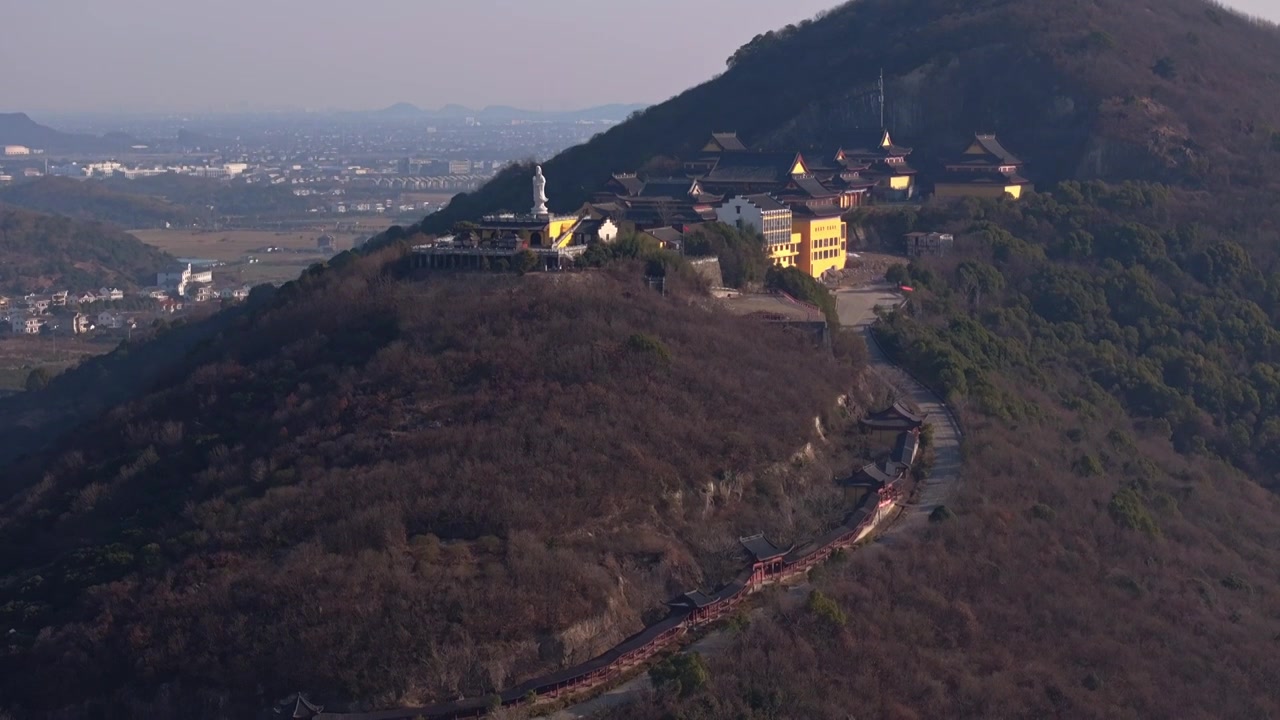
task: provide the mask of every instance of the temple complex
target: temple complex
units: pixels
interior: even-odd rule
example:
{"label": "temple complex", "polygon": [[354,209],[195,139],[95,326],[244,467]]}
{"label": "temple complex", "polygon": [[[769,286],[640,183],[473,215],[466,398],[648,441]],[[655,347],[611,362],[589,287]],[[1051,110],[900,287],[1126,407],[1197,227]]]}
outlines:
{"label": "temple complex", "polygon": [[[594,242],[610,242],[617,238],[618,227],[610,217],[581,212],[573,215],[560,215],[549,212],[542,168],[538,166],[532,179],[532,205],[530,213],[521,215],[510,213],[485,216],[465,233],[437,239],[432,243],[414,247],[413,267],[423,269],[468,270],[509,270],[526,269],[561,270],[573,267],[576,259]],[[524,267],[531,255],[533,267]]]}
{"label": "temple complex", "polygon": [[994,134],[977,134],[964,151],[946,162],[945,171],[935,184],[935,195],[940,198],[961,197],[995,198],[1008,197],[1019,199],[1026,190],[1030,189],[1031,183],[1021,175],[1023,162],[1003,147]]}

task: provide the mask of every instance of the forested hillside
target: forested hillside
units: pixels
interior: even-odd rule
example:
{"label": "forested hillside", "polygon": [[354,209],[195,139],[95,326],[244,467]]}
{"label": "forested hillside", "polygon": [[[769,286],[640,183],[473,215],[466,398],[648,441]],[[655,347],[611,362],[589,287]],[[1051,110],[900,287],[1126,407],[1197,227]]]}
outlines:
{"label": "forested hillside", "polygon": [[[806,335],[726,315],[672,278],[665,296],[648,288],[635,265],[565,276],[473,276],[420,283],[394,279],[401,245],[361,258],[343,255],[337,268],[309,273],[155,379],[153,388],[88,425],[58,452],[27,458],[6,468],[0,514],[0,622],[15,629],[0,659],[0,692],[5,708],[25,718],[52,714],[158,717],[243,716],[300,687],[333,699],[383,706],[485,694],[531,674],[591,656],[636,629],[672,595],[722,580],[740,569],[739,536],[764,530],[781,542],[815,536],[847,511],[826,461],[789,463],[816,436],[815,416],[832,428],[847,420],[836,401],[856,383],[856,367],[819,351]],[[56,378],[49,393],[76,379]]]}
{"label": "forested hillside", "polygon": [[167,223],[178,226],[196,223],[207,224],[211,218],[249,218],[255,220],[307,211],[307,199],[296,197],[288,188],[225,182],[172,174],[134,179],[117,178],[86,180],[51,177],[0,189],[0,202],[29,209],[81,219],[109,222],[128,229],[163,227]]}
{"label": "forested hillside", "polygon": [[[1048,184],[1064,179],[1148,179],[1196,187],[1275,186],[1280,152],[1280,31],[1202,0],[1155,0],[1145,3],[1110,0],[859,0],[840,6],[816,20],[760,35],[735,53],[723,74],[646,111],[590,141],[543,163],[553,210],[575,210],[615,172],[634,171],[658,156],[690,156],[713,131],[735,130],[752,145],[833,152],[856,129],[880,125],[874,83],[882,67],[886,73],[889,127],[898,143],[917,148],[912,161],[927,172],[941,154],[953,153],[974,131],[994,132],[1027,163],[1032,179]],[[455,222],[500,209],[521,209],[526,204],[528,167],[512,167],[479,191],[455,198],[448,208],[426,219],[428,230],[445,231]],[[761,87],[769,87],[769,102],[759,102]]]}
{"label": "forested hillside", "polygon": [[[909,304],[874,329],[886,353],[949,400],[965,429],[959,491],[925,523],[818,568],[804,589],[764,594],[761,612],[732,618],[727,646],[690,674],[610,716],[637,718],[1266,718],[1280,716],[1274,661],[1280,642],[1280,245],[1280,134],[1280,33],[1202,0],[860,0],[810,23],[761,36],[737,52],[724,74],[545,164],[553,206],[572,209],[613,172],[694,150],[711,130],[738,130],[749,143],[830,147],[850,130],[879,122],[866,93],[882,65],[890,81],[890,126],[922,163],[977,130],[996,130],[1040,182],[1022,201],[963,201],[855,214],[850,220],[875,246],[896,247],[911,230],[954,232],[955,252],[891,269],[889,279],[914,288]],[[0,711],[23,717],[243,717],[300,688],[331,705],[385,706],[486,694],[513,681],[590,656],[640,626],[674,594],[712,584],[738,568],[738,536],[761,531],[785,545],[833,522],[845,505],[829,481],[841,469],[831,457],[796,455],[819,431],[849,421],[834,400],[851,389],[860,363],[823,355],[796,334],[724,315],[673,269],[665,296],[647,287],[635,241],[591,251],[604,268],[563,274],[406,278],[402,257],[417,228],[396,230],[236,312],[122,351],[153,360],[110,397],[92,389],[126,366],[121,352],[52,381],[47,398],[88,397],[77,433],[0,467],[0,629]],[[528,173],[516,167],[425,223],[430,231],[490,210],[527,206]],[[690,241],[690,252],[730,252],[729,272],[746,280],[764,269],[740,241],[713,229]],[[34,416],[27,436],[72,424]],[[769,272],[765,282],[790,288],[797,275]]]}
{"label": "forested hillside", "polygon": [[172,257],[126,233],[104,223],[83,221],[0,206],[0,293],[13,294],[54,290],[82,290],[110,286],[125,289],[154,283],[155,273],[165,268],[174,261]]}
{"label": "forested hillside", "polygon": [[49,177],[0,189],[0,202],[37,211],[62,215],[78,219],[109,222],[125,228],[163,227],[167,223],[185,225],[207,217],[207,211],[198,214],[190,208],[170,202],[158,197],[114,190],[101,181],[89,181],[55,177]]}
{"label": "forested hillside", "polygon": [[765,615],[738,629],[724,653],[708,659],[706,679],[693,686],[670,688],[617,715],[630,720],[682,717],[843,717],[851,706],[867,717],[1253,718],[1280,715],[1280,696],[1270,670],[1280,636],[1280,497],[1280,471],[1280,333],[1280,282],[1271,252],[1250,257],[1227,226],[1210,222],[1215,206],[1155,185],[1068,183],[1018,203],[970,203],[863,217],[872,232],[890,240],[915,227],[956,232],[957,252],[892,270],[889,277],[916,290],[905,311],[889,314],[876,330],[883,348],[957,407],[966,429],[964,487],[923,535],[900,535],[820,574],[808,602],[772,598]]}
{"label": "forested hillside", "polygon": [[[1211,197],[1194,198],[1160,186],[1133,184],[1118,186],[1072,182],[1018,204],[926,208],[919,213],[879,220],[891,236],[904,227],[957,228],[963,233],[963,253],[947,262],[912,265],[894,278],[917,288],[917,318],[898,316],[884,327],[885,345],[941,391],[972,404],[984,414],[1015,421],[1030,419],[1033,405],[1018,397],[1017,386],[1036,387],[1079,411],[1112,397],[1154,434],[1182,453],[1219,458],[1246,471],[1263,483],[1280,491],[1280,267],[1276,247],[1262,248],[1262,238],[1215,220],[1216,204]],[[1097,458],[1081,457],[1078,461],[1093,468]]]}

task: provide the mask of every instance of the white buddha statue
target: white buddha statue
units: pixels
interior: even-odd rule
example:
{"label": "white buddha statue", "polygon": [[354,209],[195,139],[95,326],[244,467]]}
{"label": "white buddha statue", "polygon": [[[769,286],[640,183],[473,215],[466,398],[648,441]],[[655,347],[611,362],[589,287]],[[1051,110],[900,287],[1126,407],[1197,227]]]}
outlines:
{"label": "white buddha statue", "polygon": [[533,196],[534,206],[532,212],[534,216],[550,215],[547,205],[548,200],[545,190],[546,181],[540,165],[536,167],[535,175],[532,180],[533,186]]}

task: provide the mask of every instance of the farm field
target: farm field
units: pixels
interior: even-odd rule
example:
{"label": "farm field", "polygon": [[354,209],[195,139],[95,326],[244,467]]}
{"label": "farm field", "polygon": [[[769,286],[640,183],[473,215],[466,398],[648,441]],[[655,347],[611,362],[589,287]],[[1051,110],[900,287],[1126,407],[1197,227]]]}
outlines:
{"label": "farm field", "polygon": [[18,336],[0,338],[0,396],[9,391],[24,390],[27,377],[34,368],[43,367],[54,376],[85,358],[108,353],[119,343],[119,338],[86,339],[63,337],[53,338],[45,336],[35,337]]}
{"label": "farm field", "polygon": [[[327,233],[336,239],[336,251],[349,250],[357,239],[368,237],[381,230],[381,226],[371,225],[360,233],[317,230],[294,231],[246,230],[211,231],[180,229],[135,230],[130,232],[144,242],[159,248],[178,258],[198,258],[218,261],[225,264],[214,269],[218,283],[244,283],[252,285],[268,283],[282,283],[296,278],[301,271],[313,264],[328,259],[328,254],[316,251],[316,238]],[[268,247],[282,248],[281,252],[263,252]],[[245,262],[246,255],[256,258],[256,263]]]}

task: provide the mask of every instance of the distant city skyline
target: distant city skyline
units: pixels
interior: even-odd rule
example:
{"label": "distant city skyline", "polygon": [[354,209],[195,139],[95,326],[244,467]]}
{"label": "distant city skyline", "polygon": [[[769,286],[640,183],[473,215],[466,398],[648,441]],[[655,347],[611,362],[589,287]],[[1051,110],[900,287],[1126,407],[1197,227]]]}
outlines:
{"label": "distant city skyline", "polygon": [[[800,21],[838,4],[832,0],[704,0],[698,3],[669,0],[622,3],[567,0],[510,3],[499,0],[367,0],[361,4],[332,0],[232,0],[194,5],[163,0],[21,0],[7,8],[0,29],[0,66],[11,70],[0,75],[0,112],[212,112],[290,110],[373,110],[404,101],[421,107],[510,105],[532,110],[573,110],[609,103],[658,103],[723,71],[725,59],[754,35]],[[1243,11],[1280,21],[1280,4],[1272,0],[1229,0]]]}

